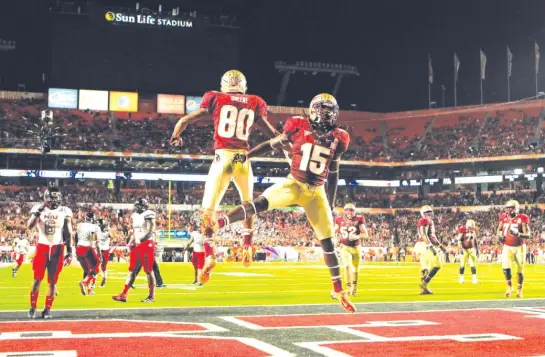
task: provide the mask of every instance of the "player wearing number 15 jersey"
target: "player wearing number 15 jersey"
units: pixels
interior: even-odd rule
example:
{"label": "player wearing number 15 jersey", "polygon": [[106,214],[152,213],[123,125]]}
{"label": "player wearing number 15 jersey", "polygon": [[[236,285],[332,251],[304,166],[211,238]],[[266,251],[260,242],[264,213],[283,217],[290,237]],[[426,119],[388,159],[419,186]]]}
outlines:
{"label": "player wearing number 15 jersey", "polygon": [[346,283],[349,289],[348,293],[355,296],[357,292],[357,286],[359,269],[361,257],[361,238],[368,238],[368,234],[364,217],[360,215],[356,215],[354,204],[350,203],[345,205],[343,215],[335,219],[335,229],[338,235],[340,243],[342,246],[342,258],[344,266]]}
{"label": "player wearing number 15 jersey", "polygon": [[[309,221],[321,243],[325,261],[330,271],[334,288],[334,296],[346,311],[354,312],[355,308],[342,288],[342,281],[339,262],[333,243],[333,218],[330,204],[334,204],[338,180],[340,157],[347,149],[349,142],[349,134],[335,125],[339,110],[336,99],[328,94],[318,94],[310,103],[310,118],[298,116],[287,119],[282,134],[253,148],[249,153],[249,157],[257,156],[276,148],[290,148],[292,157],[291,173],[285,180],[270,187],[259,197],[252,202],[246,202],[227,213],[216,221],[208,222],[201,220],[201,225],[208,224],[208,228],[215,231],[228,224],[246,219],[266,210],[277,209],[293,205],[298,205],[304,208]],[[328,184],[327,193],[324,184],[327,177]],[[207,274],[206,264],[201,274]],[[237,159],[244,161],[248,157],[238,157]]]}
{"label": "player wearing number 15 jersey", "polygon": [[[265,133],[270,137],[274,137],[277,133],[267,120],[267,105],[263,99],[255,95],[246,94],[247,88],[246,77],[240,72],[232,69],[224,74],[221,80],[221,92],[211,91],[205,93],[199,109],[181,118],[177,124],[172,135],[171,144],[176,145],[182,145],[181,135],[188,124],[196,121],[208,114],[212,116],[214,124],[214,140],[215,158],[211,165],[205,186],[202,206],[203,210],[202,219],[207,220],[215,220],[215,213],[232,179],[237,189],[242,202],[249,203],[253,198],[253,175],[250,161],[236,162],[232,159],[239,155],[246,155],[249,148],[248,140],[254,123],[260,120]],[[244,266],[249,266],[252,258],[252,238],[255,219],[250,218],[244,221],[244,237],[243,262]],[[205,243],[204,250],[208,265],[215,265],[213,248],[210,240]],[[208,276],[203,276],[202,284],[208,282]]]}

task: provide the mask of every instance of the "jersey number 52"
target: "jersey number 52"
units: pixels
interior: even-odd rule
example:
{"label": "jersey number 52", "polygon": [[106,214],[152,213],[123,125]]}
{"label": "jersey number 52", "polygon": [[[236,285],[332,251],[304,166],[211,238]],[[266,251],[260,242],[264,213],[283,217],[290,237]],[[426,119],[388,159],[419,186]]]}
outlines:
{"label": "jersey number 52", "polygon": [[239,109],[232,105],[223,105],[220,111],[220,114],[218,128],[218,135],[224,138],[231,138],[235,137],[240,140],[247,141],[249,136],[250,129],[254,122],[255,114],[252,109],[245,108]]}

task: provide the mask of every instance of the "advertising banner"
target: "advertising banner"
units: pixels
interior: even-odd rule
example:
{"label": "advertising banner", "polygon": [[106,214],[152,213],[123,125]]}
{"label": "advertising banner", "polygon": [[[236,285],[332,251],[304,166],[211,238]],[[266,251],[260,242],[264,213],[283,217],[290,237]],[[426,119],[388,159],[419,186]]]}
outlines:
{"label": "advertising banner", "polygon": [[198,96],[187,96],[186,101],[186,113],[188,113],[188,114],[199,108],[202,101],[202,97]]}
{"label": "advertising banner", "polygon": [[182,115],[185,114],[185,95],[179,95],[157,94],[157,112],[164,114],[178,114]]}
{"label": "advertising banner", "polygon": [[195,20],[192,18],[182,18],[167,16],[163,16],[155,14],[134,14],[126,12],[119,12],[107,11],[104,15],[106,22],[114,24],[128,24],[158,27],[165,28],[193,28],[195,24]]}
{"label": "advertising banner", "polygon": [[50,88],[49,88],[48,93],[48,107],[51,108],[77,109],[78,105],[78,91],[75,89]]}
{"label": "advertising banner", "polygon": [[161,239],[190,239],[190,235],[189,231],[185,230],[159,230],[158,233],[158,237]]}
{"label": "advertising banner", "polygon": [[89,90],[85,90],[81,89],[83,90],[79,90],[79,106],[78,106],[80,110],[87,110],[108,111],[108,91]]}
{"label": "advertising banner", "polygon": [[127,112],[138,112],[138,93],[134,92],[122,92],[110,91],[110,104],[109,109],[110,111]]}

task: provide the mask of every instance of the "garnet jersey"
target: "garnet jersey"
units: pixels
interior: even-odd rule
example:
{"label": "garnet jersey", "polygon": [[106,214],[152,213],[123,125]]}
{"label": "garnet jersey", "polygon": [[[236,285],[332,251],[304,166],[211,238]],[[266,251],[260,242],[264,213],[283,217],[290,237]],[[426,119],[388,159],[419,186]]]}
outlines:
{"label": "garnet jersey", "polygon": [[[63,244],[63,238],[62,231],[66,218],[71,218],[73,215],[71,210],[64,206],[60,206],[55,209],[44,208],[40,216],[37,220],[38,234],[38,244],[51,245],[56,245]],[[37,213],[41,205],[36,205],[31,209],[31,213]]]}
{"label": "garnet jersey", "polygon": [[[425,232],[427,232],[427,236],[432,244],[436,245],[440,243],[439,242],[436,236],[435,225],[432,219],[426,218],[420,218],[420,219],[417,224],[417,227],[425,227]],[[422,241],[427,242],[427,240],[423,237],[419,237],[419,240]]]}
{"label": "garnet jersey", "polygon": [[78,224],[77,229],[77,236],[78,240],[77,245],[79,246],[83,246],[87,247],[91,246],[93,235],[96,234],[98,235],[100,231],[99,227],[95,224],[88,222],[83,222]]}
{"label": "garnet jersey", "polygon": [[202,108],[207,109],[213,118],[214,124],[214,149],[249,149],[248,140],[252,126],[257,118],[267,119],[267,106],[264,100],[258,96],[252,95],[227,93],[212,91],[208,91],[204,96],[200,106]]}
{"label": "garnet jersey", "polygon": [[328,132],[321,135],[314,131],[308,119],[300,116],[296,116],[288,119],[284,126],[283,131],[293,145],[291,149],[292,158],[291,171],[291,175],[300,182],[315,186],[319,186],[323,185],[329,172],[329,166],[334,156],[341,154],[346,151],[350,141],[349,134],[342,129],[336,128]]}
{"label": "garnet jersey", "polygon": [[[156,215],[154,211],[148,210],[141,213],[134,212],[132,215],[132,225],[134,233],[134,237],[137,244],[139,244],[146,234],[147,230],[147,225],[146,220],[154,220]],[[155,237],[155,232],[153,232],[151,236],[148,240],[153,241]]]}
{"label": "garnet jersey", "polygon": [[14,248],[14,252],[18,254],[26,255],[27,254],[30,247],[29,241],[25,238],[18,238],[18,237],[14,239],[14,244],[13,242]]}
{"label": "garnet jersey", "polygon": [[475,247],[476,234],[475,232],[471,232],[464,226],[457,228],[457,233],[461,233],[462,235],[460,241],[463,249],[470,249]]}
{"label": "garnet jersey", "polygon": [[346,246],[356,246],[360,245],[360,240],[359,236],[363,233],[360,229],[360,226],[365,224],[365,220],[363,216],[356,216],[349,220],[344,217],[337,217],[335,220],[335,225],[339,227],[339,231],[340,243]]}
{"label": "garnet jersey", "polygon": [[518,232],[522,232],[522,225],[525,223],[530,223],[530,219],[527,215],[523,214],[519,214],[513,218],[509,217],[509,215],[505,214],[500,216],[500,220],[503,224],[503,235],[505,238],[505,244],[509,246],[519,246],[524,244],[524,240],[517,237],[512,233]]}

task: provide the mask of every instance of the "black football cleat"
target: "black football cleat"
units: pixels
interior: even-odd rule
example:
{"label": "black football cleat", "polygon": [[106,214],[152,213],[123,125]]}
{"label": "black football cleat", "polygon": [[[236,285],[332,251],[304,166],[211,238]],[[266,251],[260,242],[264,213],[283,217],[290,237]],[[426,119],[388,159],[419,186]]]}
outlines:
{"label": "black football cleat", "polygon": [[36,310],[36,309],[32,307],[29,309],[28,316],[30,319],[34,319],[35,318]]}
{"label": "black football cleat", "polygon": [[100,286],[101,287],[105,287],[106,285],[106,279],[102,279]]}
{"label": "black football cleat", "polygon": [[42,314],[42,318],[45,319],[52,319],[52,317],[51,313],[49,309],[44,309],[46,310],[43,310]]}
{"label": "black football cleat", "polygon": [[167,288],[167,285],[163,284],[159,284],[161,285],[157,285],[157,288],[162,288],[160,289]]}

